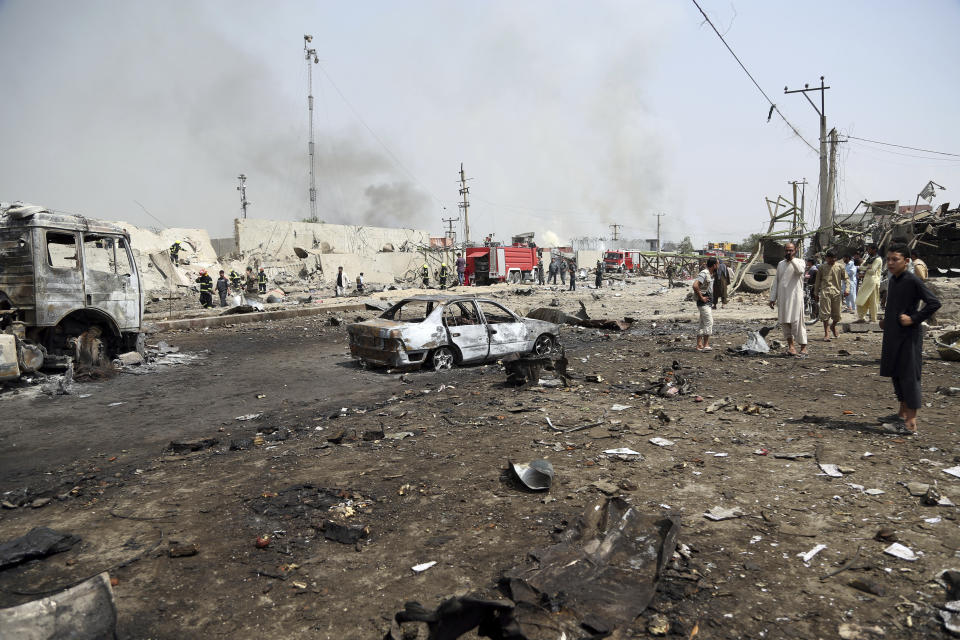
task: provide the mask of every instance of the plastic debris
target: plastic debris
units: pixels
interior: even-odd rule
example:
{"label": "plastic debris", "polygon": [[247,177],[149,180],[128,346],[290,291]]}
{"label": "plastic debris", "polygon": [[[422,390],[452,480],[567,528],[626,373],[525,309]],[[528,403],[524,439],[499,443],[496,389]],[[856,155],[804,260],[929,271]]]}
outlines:
{"label": "plastic debris", "polygon": [[615,404],[611,406],[611,410],[614,411],[623,411],[632,407],[630,405]]}
{"label": "plastic debris", "polygon": [[628,448],[616,448],[603,451],[604,454],[612,455],[627,456],[635,456],[642,457],[641,453]]}
{"label": "plastic debris", "polygon": [[650,443],[661,447],[667,447],[672,446],[675,444],[673,441],[660,437],[654,437],[649,440]]}
{"label": "plastic debris", "polygon": [[798,558],[799,556],[805,564],[809,564],[813,557],[817,555],[821,551],[827,548],[827,545],[823,544],[818,544],[810,550],[804,553],[797,554]]}
{"label": "plastic debris", "polygon": [[917,560],[919,556],[911,549],[899,543],[894,543],[884,549],[884,553],[908,561],[913,561]]}
{"label": "plastic debris", "polygon": [[423,563],[419,564],[412,567],[412,570],[416,573],[420,573],[425,571],[437,564],[436,560]]}
{"label": "plastic debris", "polygon": [[720,521],[730,519],[737,518],[743,515],[742,510],[737,507],[727,508],[716,506],[704,513],[705,518],[715,521]]}

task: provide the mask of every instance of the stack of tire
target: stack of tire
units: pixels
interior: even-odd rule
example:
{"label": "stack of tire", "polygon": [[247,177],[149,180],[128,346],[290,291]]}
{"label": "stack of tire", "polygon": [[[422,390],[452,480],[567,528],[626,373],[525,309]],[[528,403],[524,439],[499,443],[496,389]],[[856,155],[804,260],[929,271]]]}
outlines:
{"label": "stack of tire", "polygon": [[744,275],[740,287],[746,291],[756,293],[762,293],[768,291],[771,287],[774,281],[776,274],[776,267],[766,263],[758,263],[751,266]]}

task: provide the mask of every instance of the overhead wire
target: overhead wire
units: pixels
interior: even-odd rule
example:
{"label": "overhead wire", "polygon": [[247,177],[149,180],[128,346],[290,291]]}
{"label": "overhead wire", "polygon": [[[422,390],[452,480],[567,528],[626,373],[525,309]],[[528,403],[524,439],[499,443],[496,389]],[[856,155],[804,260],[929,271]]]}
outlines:
{"label": "overhead wire", "polygon": [[768,121],[774,111],[782,119],[798,138],[804,142],[810,149],[819,155],[819,150],[802,136],[797,129],[784,115],[763,89],[741,60],[733,50],[700,5],[697,0],[691,0],[703,16],[706,21],[754,85],[767,101],[770,106],[770,111],[768,115]]}
{"label": "overhead wire", "polygon": [[938,155],[949,156],[960,158],[960,153],[953,153],[937,151],[915,147],[879,141],[845,134],[848,139],[858,140],[875,144],[900,148],[915,151]]}

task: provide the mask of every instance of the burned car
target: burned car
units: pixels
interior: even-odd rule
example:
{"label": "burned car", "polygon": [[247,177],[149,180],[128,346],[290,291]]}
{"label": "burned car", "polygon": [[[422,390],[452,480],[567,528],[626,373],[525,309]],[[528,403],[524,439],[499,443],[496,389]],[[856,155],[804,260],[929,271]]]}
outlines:
{"label": "burned car", "polygon": [[425,366],[436,370],[449,369],[454,365],[495,360],[510,354],[547,354],[558,345],[559,326],[549,322],[521,317],[498,303],[487,299],[464,296],[428,296],[408,297],[389,308],[379,318],[348,325],[351,355],[362,362],[396,367]]}
{"label": "burned car", "polygon": [[45,366],[56,366],[69,362],[100,366],[117,352],[143,349],[142,319],[143,303],[141,284],[128,233],[112,223],[51,211],[37,205],[0,204],[0,380],[14,380],[22,374],[34,372]]}

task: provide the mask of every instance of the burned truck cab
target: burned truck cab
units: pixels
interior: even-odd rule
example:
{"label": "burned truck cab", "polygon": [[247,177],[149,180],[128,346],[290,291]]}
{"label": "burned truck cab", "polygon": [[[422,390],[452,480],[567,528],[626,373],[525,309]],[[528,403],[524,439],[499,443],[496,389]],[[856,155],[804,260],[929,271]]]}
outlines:
{"label": "burned truck cab", "polygon": [[[143,340],[141,329],[143,310],[142,287],[127,232],[119,226],[78,216],[52,212],[42,207],[16,203],[0,205],[0,341],[9,342],[11,334],[16,340],[20,373],[29,373],[38,369],[38,357],[49,365],[71,355],[76,363],[103,364],[112,354],[132,350],[142,350]],[[0,379],[12,376],[11,370],[2,368],[6,363],[0,363]]]}

